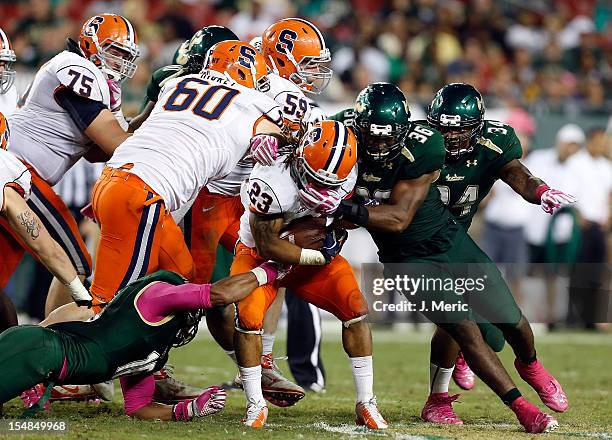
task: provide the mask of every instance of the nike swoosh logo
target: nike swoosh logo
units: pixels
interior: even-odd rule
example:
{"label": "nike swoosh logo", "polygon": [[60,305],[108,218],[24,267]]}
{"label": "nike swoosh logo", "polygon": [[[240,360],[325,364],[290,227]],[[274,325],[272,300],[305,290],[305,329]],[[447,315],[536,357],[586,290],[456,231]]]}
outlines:
{"label": "nike swoosh logo", "polygon": [[202,213],[210,211],[215,208],[214,204],[213,206],[206,208],[202,208],[202,212],[204,212]]}

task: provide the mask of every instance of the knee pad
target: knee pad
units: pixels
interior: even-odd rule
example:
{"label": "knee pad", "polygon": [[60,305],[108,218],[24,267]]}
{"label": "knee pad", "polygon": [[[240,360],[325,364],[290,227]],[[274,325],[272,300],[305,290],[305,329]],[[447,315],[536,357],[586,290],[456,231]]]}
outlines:
{"label": "knee pad", "polygon": [[365,314],[358,317],[345,321],[342,322],[343,327],[347,328],[354,324],[359,322],[363,320],[367,317],[367,314]]}

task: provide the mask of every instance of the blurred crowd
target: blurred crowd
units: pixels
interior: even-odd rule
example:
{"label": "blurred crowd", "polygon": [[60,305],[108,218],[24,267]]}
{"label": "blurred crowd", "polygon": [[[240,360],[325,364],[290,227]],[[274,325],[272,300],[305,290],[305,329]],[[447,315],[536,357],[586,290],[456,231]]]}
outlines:
{"label": "blurred crowd", "polygon": [[612,55],[612,6],[607,0],[521,0],[505,1],[483,0],[352,0],[259,0],[255,1],[221,0],[0,0],[0,25],[11,37],[18,59],[17,68],[22,71],[35,69],[63,48],[66,36],[76,36],[84,20],[95,13],[114,12],[126,15],[133,23],[139,36],[142,55],[136,76],[126,84],[124,102],[126,115],[135,114],[152,70],[169,63],[177,46],[201,27],[212,24],[226,25],[245,40],[259,34],[276,19],[292,16],[307,18],[320,27],[332,52],[332,66],[336,75],[324,98],[331,101],[352,101],[357,91],[370,82],[387,80],[398,84],[413,101],[425,106],[439,87],[447,82],[462,81],[474,84],[482,91],[489,106],[522,106],[532,114],[607,115],[611,111]]}
{"label": "blurred crowd", "polygon": [[[541,322],[593,323],[598,311],[609,311],[610,287],[609,256],[605,248],[610,236],[611,141],[604,129],[612,110],[612,2],[604,0],[378,0],[252,0],[0,0],[0,27],[8,33],[17,55],[18,85],[22,92],[39,66],[65,48],[66,36],[76,38],[85,19],[97,13],[112,12],[127,16],[137,30],[141,52],[137,74],[123,85],[123,110],[127,117],[138,114],[152,71],[171,62],[175,49],[198,29],[209,24],[226,25],[245,41],[260,34],[276,19],[297,16],[313,21],[322,31],[331,50],[334,79],[321,98],[329,103],[350,103],[364,86],[375,81],[390,81],[399,85],[415,106],[413,116],[418,119],[438,88],[447,82],[461,81],[473,84],[484,94],[488,118],[503,120],[514,127],[525,149],[549,147],[525,157],[528,168],[554,186],[578,196],[583,202],[551,219],[530,206],[503,184],[496,184],[492,199],[484,210],[480,243],[499,264],[506,264],[506,276],[517,294],[532,290],[534,277],[543,279],[546,293],[537,296],[539,312],[529,317]],[[98,172],[77,165],[58,190],[79,218],[84,199],[74,188],[89,188]],[[357,230],[345,249],[354,267],[378,259],[366,233]],[[32,317],[40,313],[42,301],[20,301],[33,307]],[[536,131],[544,129],[552,133],[547,140],[535,142]],[[32,279],[30,269],[22,270],[23,284]],[[83,235],[97,236],[82,222]],[[511,239],[510,245],[500,240],[506,232]],[[582,123],[559,129],[567,121]],[[571,288],[559,287],[559,277]],[[593,185],[574,186],[592,179]],[[558,294],[567,295],[565,300],[556,300]]]}

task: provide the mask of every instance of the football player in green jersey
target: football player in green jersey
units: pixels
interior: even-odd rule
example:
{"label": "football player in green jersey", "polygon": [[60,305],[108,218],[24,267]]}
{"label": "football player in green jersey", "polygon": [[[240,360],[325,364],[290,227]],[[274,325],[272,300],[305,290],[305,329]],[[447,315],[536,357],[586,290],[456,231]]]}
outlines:
{"label": "football player in green jersey", "polygon": [[[440,177],[436,183],[442,198],[459,223],[468,229],[481,201],[486,197],[497,179],[503,180],[528,202],[541,205],[545,213],[551,213],[556,209],[575,200],[572,196],[550,188],[540,179],[532,175],[521,162],[522,152],[521,144],[512,127],[497,121],[484,119],[485,104],[481,95],[471,84],[453,83],[445,86],[437,92],[428,109],[427,123],[442,132],[445,141],[446,159]],[[431,388],[447,390],[451,371],[456,382],[462,389],[471,389],[474,385],[474,375],[460,353],[455,363],[453,357],[459,348],[451,337],[439,327],[432,339],[432,363],[435,367],[437,383]],[[479,325],[485,339],[497,353],[504,347],[503,333],[496,327],[481,318]],[[429,421],[446,424],[451,419],[443,416],[446,411],[437,411],[436,406],[449,406],[445,403],[437,401],[434,396],[429,403]],[[448,350],[444,356],[444,346]]]}
{"label": "football player in green jersey", "polygon": [[[120,377],[126,413],[137,418],[186,421],[221,411],[225,401],[225,391],[219,387],[208,387],[198,396],[170,405],[153,402],[155,388],[153,372],[159,370],[166,363],[170,348],[188,343],[195,335],[204,310],[233,303],[243,299],[259,286],[275,280],[279,274],[275,263],[265,263],[244,274],[226,278],[214,284],[188,284],[178,273],[159,271],[133,282],[119,292],[102,312],[87,321],[51,323],[51,318],[37,326],[30,325],[13,327],[0,334],[0,369],[3,379],[0,385],[0,404],[23,393],[22,398],[27,406],[33,406],[31,413],[44,407],[54,383],[97,383]],[[47,382],[46,392],[42,386],[41,382]]]}
{"label": "football player in green jersey", "polygon": [[206,53],[216,43],[227,40],[238,40],[238,37],[229,29],[223,26],[211,25],[198,30],[190,39],[181,44],[174,54],[173,60],[173,64],[162,67],[158,69],[153,73],[150,81],[147,87],[147,92],[141,108],[141,113],[130,122],[129,131],[132,132],[139,127],[147,119],[154,107],[163,84],[169,79],[179,77],[190,74],[199,73],[202,69]]}
{"label": "football player in green jersey", "polygon": [[[476,323],[476,313],[499,326],[521,362],[527,364],[536,359],[531,330],[495,265],[473,241],[445,206],[434,183],[439,177],[446,155],[444,139],[438,130],[412,122],[405,97],[397,87],[387,83],[376,83],[367,87],[359,94],[354,109],[336,114],[334,118],[353,125],[360,137],[360,164],[355,198],[341,203],[336,216],[368,229],[379,249],[379,258],[385,267],[385,275],[392,279],[427,280],[428,289],[405,291],[406,297],[418,310],[449,333],[458,344],[475,372],[514,412],[526,431],[535,433],[551,430],[558,426],[557,421],[523,398],[497,356],[485,342]],[[486,292],[459,292],[457,288],[447,288],[438,281],[452,280],[454,285],[477,276],[486,280]],[[538,363],[538,374],[523,376],[544,398],[540,382],[555,379]],[[565,396],[559,386],[557,394]],[[446,393],[440,397],[451,400]]]}

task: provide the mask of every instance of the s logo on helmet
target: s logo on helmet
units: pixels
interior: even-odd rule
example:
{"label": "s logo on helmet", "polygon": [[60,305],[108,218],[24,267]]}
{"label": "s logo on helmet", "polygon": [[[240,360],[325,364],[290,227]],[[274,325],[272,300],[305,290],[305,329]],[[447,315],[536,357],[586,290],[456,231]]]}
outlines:
{"label": "s logo on helmet", "polygon": [[104,21],[104,17],[100,16],[94,16],[87,25],[86,30],[86,32],[90,35],[96,34],[100,26],[103,22]]}
{"label": "s logo on helmet", "polygon": [[256,50],[248,46],[241,46],[239,51],[240,55],[238,58],[239,63],[243,66],[250,69],[251,67],[255,65],[255,57],[257,54]]}
{"label": "s logo on helmet", "polygon": [[283,53],[286,51],[292,53],[294,46],[294,41],[298,38],[298,34],[294,31],[289,29],[285,29],[280,32],[278,39],[279,41],[275,47],[277,51]]}
{"label": "s logo on helmet", "polygon": [[459,115],[453,115],[441,114],[440,117],[440,124],[446,126],[459,126],[461,121],[461,116]]}

